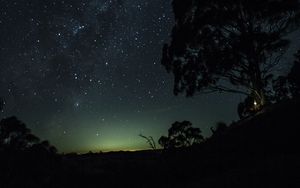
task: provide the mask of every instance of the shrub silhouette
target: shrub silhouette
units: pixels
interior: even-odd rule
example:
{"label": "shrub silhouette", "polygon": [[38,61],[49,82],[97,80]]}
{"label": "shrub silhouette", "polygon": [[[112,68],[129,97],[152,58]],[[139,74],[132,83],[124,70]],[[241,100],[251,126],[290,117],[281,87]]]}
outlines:
{"label": "shrub silhouette", "polygon": [[148,137],[144,135],[140,134],[139,135],[140,137],[146,140],[146,141],[149,145],[152,150],[156,150],[157,149],[156,144],[152,136],[148,136]]}
{"label": "shrub silhouette", "polygon": [[178,122],[177,120],[176,122],[172,124],[171,128],[168,131],[168,137],[164,136],[161,137],[158,142],[165,149],[187,147],[191,146],[195,144],[199,144],[204,139],[199,128],[196,128],[192,127],[192,123],[188,121]]}
{"label": "shrub silhouette", "polygon": [[219,122],[217,123],[215,128],[212,127],[210,128],[213,134],[213,136],[221,134],[225,132],[228,127],[227,127],[226,123],[222,122]]}

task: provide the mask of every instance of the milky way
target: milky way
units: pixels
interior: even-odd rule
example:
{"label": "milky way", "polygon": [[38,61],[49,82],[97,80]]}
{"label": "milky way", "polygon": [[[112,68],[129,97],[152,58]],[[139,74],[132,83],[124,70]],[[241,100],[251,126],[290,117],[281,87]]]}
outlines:
{"label": "milky way", "polygon": [[143,149],[147,147],[145,141],[138,137],[138,134],[152,135],[156,139],[165,133],[173,121],[189,120],[202,129],[205,135],[209,134],[209,127],[219,120],[228,122],[236,118],[236,104],[242,97],[225,95],[197,96],[187,99],[183,96],[174,97],[172,91],[173,84],[172,76],[168,75],[160,63],[162,44],[169,41],[169,35],[174,24],[170,0],[93,0],[60,1],[20,0],[1,0],[0,5],[0,94],[5,100],[6,104],[1,116],[5,117],[14,115],[26,123],[36,135],[53,143],[61,152],[98,150]]}

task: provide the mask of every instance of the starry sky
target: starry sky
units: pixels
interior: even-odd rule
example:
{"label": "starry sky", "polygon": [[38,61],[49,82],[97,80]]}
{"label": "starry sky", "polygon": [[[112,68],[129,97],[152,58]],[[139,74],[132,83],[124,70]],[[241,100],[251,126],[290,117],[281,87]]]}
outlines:
{"label": "starry sky", "polygon": [[230,122],[237,119],[236,106],[243,98],[238,95],[221,94],[205,95],[198,95],[191,98],[173,95],[173,78],[165,70],[160,63],[163,44],[169,41],[171,30],[174,24],[172,9],[170,0],[55,0],[48,1],[34,0],[0,0],[0,95],[7,101],[0,118],[15,115],[29,127],[33,133],[43,139],[47,139],[58,148],[59,152],[76,152],[147,149],[148,145],[137,135],[153,136],[156,140],[162,135],[167,134],[167,130],[174,121],[190,120],[195,126],[200,128],[207,137],[210,133],[209,128],[219,121]]}

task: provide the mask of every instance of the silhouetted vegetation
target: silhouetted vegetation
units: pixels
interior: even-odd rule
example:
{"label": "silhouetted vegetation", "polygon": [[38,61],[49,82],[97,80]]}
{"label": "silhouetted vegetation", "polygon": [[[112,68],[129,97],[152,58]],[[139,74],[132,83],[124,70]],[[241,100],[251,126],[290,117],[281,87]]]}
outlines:
{"label": "silhouetted vegetation", "polygon": [[175,148],[188,147],[201,143],[204,139],[199,128],[196,128],[192,127],[192,123],[188,121],[178,122],[176,120],[176,122],[172,124],[171,128],[168,131],[168,136],[162,136],[158,141],[161,146],[165,149],[171,149]]}
{"label": "silhouetted vegetation", "polygon": [[213,134],[212,136],[220,135],[221,134],[225,133],[228,127],[227,127],[226,123],[222,122],[219,122],[217,123],[215,128],[211,127],[211,130]]}
{"label": "silhouetted vegetation", "polygon": [[2,111],[4,107],[5,103],[4,99],[0,97],[0,111]]}
{"label": "silhouetted vegetation", "polygon": [[255,100],[255,98],[251,95],[249,96],[247,96],[244,100],[244,101],[239,103],[238,105],[238,109],[237,109],[239,117],[241,118],[239,119],[242,119],[249,116],[254,115],[260,108]]}
{"label": "silhouetted vegetation", "polygon": [[50,145],[49,141],[44,141],[40,142],[40,139],[36,136],[32,134],[30,129],[27,128],[25,124],[20,121],[15,117],[11,117],[3,119],[0,122],[0,151],[6,152],[9,151],[26,151],[31,149],[40,148],[45,150],[49,152],[50,153],[56,153],[57,151],[55,147],[51,145]]}
{"label": "silhouetted vegetation", "polygon": [[[217,123],[214,128],[211,128],[213,135],[197,144],[190,144],[191,142],[183,142],[180,137],[172,149],[167,152],[162,152],[159,150],[153,150],[134,152],[89,153],[84,155],[65,155],[63,162],[65,166],[64,182],[68,182],[74,187],[92,187],[97,186],[100,180],[102,186],[107,187],[206,187],[244,187],[248,188],[259,187],[283,187],[287,186],[292,187],[297,187],[300,185],[298,172],[300,165],[299,159],[300,153],[297,149],[299,145],[299,139],[298,135],[299,127],[295,122],[298,118],[298,113],[296,110],[299,106],[299,99],[292,100],[282,101],[275,105],[272,105],[264,109],[264,112],[250,118],[238,121],[228,125],[222,122]],[[185,127],[192,127],[190,122],[185,121],[174,123],[170,130],[171,135],[177,135],[178,130],[186,131]]]}
{"label": "silhouetted vegetation", "polygon": [[42,141],[41,143],[39,138],[31,133],[30,129],[27,128],[25,124],[20,121],[15,117],[9,117],[1,120],[0,125],[0,181],[0,186],[5,188],[8,187],[50,187],[51,180],[55,175],[54,171],[58,170],[58,157],[56,154],[56,148],[50,145],[48,141]]}
{"label": "silhouetted vegetation", "polygon": [[274,94],[275,92],[273,100],[277,101],[276,102],[290,99],[294,97],[299,97],[300,95],[300,80],[299,76],[300,70],[300,51],[298,51],[295,55],[295,60],[293,65],[288,75],[286,76],[280,76],[275,80],[273,82]]}
{"label": "silhouetted vegetation", "polygon": [[148,136],[148,137],[141,134],[139,136],[144,139],[145,139],[148,144],[149,144],[150,148],[154,150],[157,149],[156,144],[152,136]]}
{"label": "silhouetted vegetation", "polygon": [[26,150],[30,148],[39,142],[39,138],[32,134],[31,135],[30,129],[26,128],[25,124],[21,122],[15,117],[12,117],[1,120],[0,125],[0,149],[3,151],[11,151],[9,150],[18,151],[22,151]]}
{"label": "silhouetted vegetation", "polygon": [[294,64],[288,76],[288,80],[290,84],[290,88],[291,92],[294,97],[299,97],[300,95],[300,50],[295,54],[296,60],[295,59]]}
{"label": "silhouetted vegetation", "polygon": [[180,0],[173,0],[173,7],[176,24],[173,29],[171,43],[164,45],[162,63],[168,71],[173,73],[175,82],[174,89],[175,94],[185,92],[187,96],[191,96],[198,92],[206,93],[211,92],[229,92],[243,94],[247,97],[243,103],[239,105],[239,113],[241,117],[251,114],[269,103],[274,92],[270,91],[272,87],[272,81],[277,78],[272,72],[278,65],[289,46],[289,40],[285,37],[292,31],[298,29],[300,12],[298,0],[280,1],[264,0],[254,0],[250,1],[242,0],[235,1],[231,0],[220,1],[202,0],[197,1],[193,0],[184,1]]}

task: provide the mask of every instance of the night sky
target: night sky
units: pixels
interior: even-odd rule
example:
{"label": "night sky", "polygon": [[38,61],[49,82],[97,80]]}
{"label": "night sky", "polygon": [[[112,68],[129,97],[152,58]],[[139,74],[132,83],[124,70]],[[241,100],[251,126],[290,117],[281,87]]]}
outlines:
{"label": "night sky", "polygon": [[83,0],[69,1],[53,0],[49,1],[33,0],[0,0],[0,95],[6,100],[6,106],[1,114],[1,118],[14,115],[27,124],[33,133],[43,139],[47,139],[58,148],[59,152],[75,152],[146,149],[148,146],[144,140],[137,135],[141,133],[147,136],[153,136],[156,140],[162,135],[166,134],[169,127],[175,121],[190,120],[195,127],[200,127],[206,137],[210,134],[209,128],[219,121],[230,122],[237,119],[236,106],[238,102],[242,100],[241,96],[228,94],[198,95],[192,98],[173,95],[173,77],[168,74],[160,63],[163,43],[169,41],[172,27],[174,23],[170,0]]}

